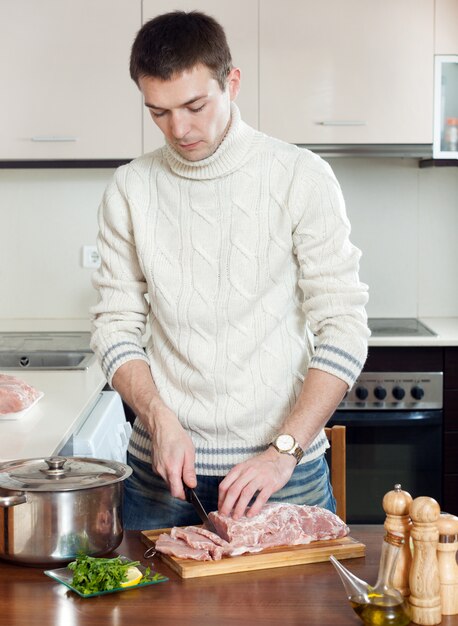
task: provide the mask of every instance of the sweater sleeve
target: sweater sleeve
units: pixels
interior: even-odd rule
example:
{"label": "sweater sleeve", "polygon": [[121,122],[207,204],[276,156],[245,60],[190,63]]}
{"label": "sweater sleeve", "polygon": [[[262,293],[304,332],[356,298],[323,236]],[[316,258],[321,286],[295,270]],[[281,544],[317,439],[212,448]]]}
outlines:
{"label": "sweater sleeve", "polygon": [[97,245],[101,260],[101,267],[94,273],[93,284],[99,295],[99,301],[91,310],[92,333],[91,346],[97,356],[109,384],[116,370],[127,361],[135,359],[148,360],[142,346],[142,338],[145,331],[148,304],[146,299],[147,285],[137,258],[127,190],[128,177],[133,173],[125,166],[118,169],[104,194],[98,213],[99,229]]}
{"label": "sweater sleeve", "polygon": [[303,308],[310,328],[316,337],[316,349],[308,367],[321,369],[342,379],[351,387],[361,371],[367,356],[367,346],[370,333],[365,309],[368,299],[368,287],[359,281],[359,263],[362,252],[349,241],[350,228],[340,187],[330,167],[317,156],[305,153],[304,158],[298,160],[296,174],[292,190],[292,209],[295,216],[293,236],[294,248],[299,264],[299,285],[303,294]]}

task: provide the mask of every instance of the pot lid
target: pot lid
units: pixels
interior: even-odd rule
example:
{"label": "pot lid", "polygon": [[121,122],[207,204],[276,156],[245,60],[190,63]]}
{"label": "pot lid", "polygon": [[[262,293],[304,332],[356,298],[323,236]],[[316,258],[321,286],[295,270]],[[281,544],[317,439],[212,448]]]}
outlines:
{"label": "pot lid", "polygon": [[97,487],[112,484],[126,479],[133,471],[130,467],[122,463],[115,461],[81,457],[65,457],[56,456],[47,458],[33,459],[26,459],[0,463],[0,488],[27,491],[43,492],[56,491],[70,491]]}

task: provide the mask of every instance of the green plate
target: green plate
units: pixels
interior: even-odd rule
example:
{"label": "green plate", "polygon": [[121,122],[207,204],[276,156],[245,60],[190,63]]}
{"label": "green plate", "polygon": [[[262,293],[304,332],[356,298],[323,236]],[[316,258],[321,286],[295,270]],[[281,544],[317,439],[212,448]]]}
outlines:
{"label": "green plate", "polygon": [[[44,573],[58,582],[62,584],[83,598],[89,598],[118,592],[122,592],[136,589],[168,581],[168,578],[161,574],[152,570],[150,572],[150,576],[155,576],[154,580],[127,587],[120,587],[109,590],[88,594],[84,594],[77,589],[72,585],[73,573],[74,572],[67,567],[50,570],[45,570]],[[137,567],[144,575],[146,568],[140,564]]]}

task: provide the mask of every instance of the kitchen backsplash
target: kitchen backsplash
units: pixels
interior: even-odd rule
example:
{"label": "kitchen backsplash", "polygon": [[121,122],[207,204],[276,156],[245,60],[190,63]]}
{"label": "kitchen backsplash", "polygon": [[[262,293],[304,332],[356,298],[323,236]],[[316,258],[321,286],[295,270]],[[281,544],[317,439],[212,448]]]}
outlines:
{"label": "kitchen backsplash", "polygon": [[[362,250],[361,279],[370,286],[369,315],[373,317],[385,316],[458,317],[458,168],[420,168],[414,159],[348,158],[328,159],[342,186],[352,227],[352,241]],[[114,170],[106,169],[38,169],[34,170],[0,170],[0,318],[29,318],[86,319],[89,307],[97,300],[91,284],[92,270],[82,267],[82,245],[94,245],[97,231],[97,210],[103,191]]]}

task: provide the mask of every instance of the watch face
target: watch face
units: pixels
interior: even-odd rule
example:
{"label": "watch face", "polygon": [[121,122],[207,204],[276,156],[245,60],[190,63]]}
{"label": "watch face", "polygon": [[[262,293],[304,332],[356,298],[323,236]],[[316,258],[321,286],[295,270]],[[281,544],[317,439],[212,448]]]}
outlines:
{"label": "watch face", "polygon": [[276,444],[279,449],[283,451],[289,451],[294,446],[295,442],[294,438],[290,435],[286,434],[283,434],[278,436],[276,440]]}

